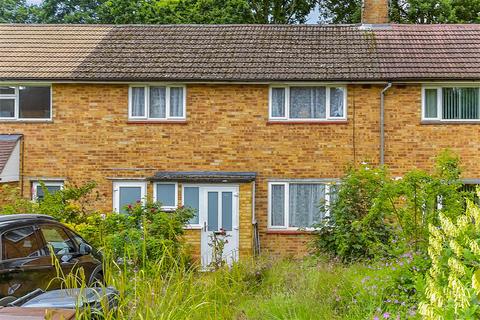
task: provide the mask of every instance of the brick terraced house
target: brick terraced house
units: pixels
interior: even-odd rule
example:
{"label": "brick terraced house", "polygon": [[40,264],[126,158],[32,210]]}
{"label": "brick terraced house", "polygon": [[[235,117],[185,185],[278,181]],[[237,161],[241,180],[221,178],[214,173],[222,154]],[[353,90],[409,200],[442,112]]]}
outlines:
{"label": "brick terraced house", "polygon": [[329,201],[332,183],[344,174],[347,165],[364,161],[388,165],[394,175],[401,175],[414,168],[430,169],[439,150],[447,147],[459,153],[463,161],[465,182],[476,183],[480,175],[480,25],[403,25],[387,24],[386,0],[367,0],[364,5],[364,24],[357,25],[0,25],[0,183],[18,183],[25,197],[42,198],[41,180],[52,192],[70,183],[77,184],[94,180],[106,198],[101,209],[123,213],[126,204],[148,197],[160,201],[167,210],[182,205],[193,207],[197,211],[188,228],[187,237],[204,263],[209,263],[208,236],[223,227],[231,237],[226,250],[230,259],[246,257],[260,249],[271,254],[295,255],[304,254],[311,226],[323,218],[316,205],[322,200]]}

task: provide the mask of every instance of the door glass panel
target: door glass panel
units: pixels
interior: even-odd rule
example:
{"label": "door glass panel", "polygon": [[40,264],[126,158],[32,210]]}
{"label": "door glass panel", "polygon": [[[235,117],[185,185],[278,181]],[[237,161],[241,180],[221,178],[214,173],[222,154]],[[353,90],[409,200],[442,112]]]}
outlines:
{"label": "door glass panel", "polygon": [[232,231],[232,192],[222,192],[222,222],[223,228],[227,231]]}
{"label": "door glass panel", "polygon": [[218,231],[218,192],[208,192],[208,231]]}
{"label": "door glass panel", "polygon": [[[70,238],[63,229],[55,226],[41,226],[41,231],[44,238],[48,246],[52,247],[54,252],[58,255],[61,254],[65,254],[72,253],[76,251],[74,244]],[[50,248],[45,248],[45,252],[49,252]]]}
{"label": "door glass panel", "polygon": [[184,205],[194,210],[194,216],[190,219],[189,224],[199,224],[199,188],[197,187],[185,187],[184,190]]}
{"label": "door glass panel", "polygon": [[40,251],[41,249],[33,227],[25,227],[13,230],[12,230],[5,233],[2,237],[2,256],[4,260],[8,259],[12,259],[28,257],[36,257],[40,256]]}
{"label": "door glass panel", "polygon": [[120,187],[119,190],[119,212],[125,214],[127,213],[126,207],[129,205],[132,205],[141,200],[141,187]]}

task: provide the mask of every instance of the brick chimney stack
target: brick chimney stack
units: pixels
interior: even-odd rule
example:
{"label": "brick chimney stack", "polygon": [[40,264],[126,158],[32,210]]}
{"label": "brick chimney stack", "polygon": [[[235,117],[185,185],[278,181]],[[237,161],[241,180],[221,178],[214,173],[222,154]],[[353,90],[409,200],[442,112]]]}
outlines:
{"label": "brick chimney stack", "polygon": [[362,0],[362,15],[361,20],[362,24],[385,24],[389,23],[388,11],[389,0]]}

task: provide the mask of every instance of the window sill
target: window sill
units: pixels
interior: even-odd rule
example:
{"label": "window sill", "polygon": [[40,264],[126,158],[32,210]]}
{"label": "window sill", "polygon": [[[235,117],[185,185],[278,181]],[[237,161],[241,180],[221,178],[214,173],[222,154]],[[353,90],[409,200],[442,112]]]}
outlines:
{"label": "window sill", "polygon": [[270,229],[265,233],[270,234],[291,235],[297,235],[312,234],[317,230],[308,230],[282,229]]}
{"label": "window sill", "polygon": [[284,124],[289,125],[302,124],[306,124],[310,125],[312,124],[319,125],[340,124],[347,124],[349,120],[306,120],[302,121],[294,120],[271,120],[267,121],[268,126],[269,125],[273,125]]}
{"label": "window sill", "polygon": [[480,120],[421,120],[421,122],[419,122],[423,125],[451,125],[468,124],[472,124],[476,125],[480,124]]}
{"label": "window sill", "polygon": [[127,123],[128,124],[144,125],[157,124],[186,124],[188,123],[187,120],[128,120]]}
{"label": "window sill", "polygon": [[183,228],[186,230],[200,230],[204,227],[200,226],[193,225],[191,226],[188,225]]}
{"label": "window sill", "polygon": [[53,120],[51,119],[11,119],[13,120],[7,119],[0,119],[0,123],[53,123]]}

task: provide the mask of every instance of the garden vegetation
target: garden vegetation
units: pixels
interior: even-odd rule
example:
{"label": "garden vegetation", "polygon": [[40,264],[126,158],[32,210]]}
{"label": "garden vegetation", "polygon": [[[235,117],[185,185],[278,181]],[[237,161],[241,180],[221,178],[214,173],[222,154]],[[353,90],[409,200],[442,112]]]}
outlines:
{"label": "garden vegetation", "polygon": [[[189,246],[184,241],[184,226],[192,216],[192,210],[182,207],[172,212],[163,212],[159,204],[148,200],[128,207],[125,215],[97,212],[93,210],[102,198],[96,191],[95,182],[80,186],[68,186],[54,195],[45,190],[45,198],[37,203],[21,198],[15,188],[4,187],[0,190],[7,201],[0,209],[1,215],[28,212],[50,214],[71,227],[104,253],[105,285],[112,285],[120,291],[118,311],[105,310],[102,316],[107,319],[421,319],[480,319],[479,301],[480,287],[480,212],[476,190],[463,186],[461,181],[460,158],[450,151],[444,151],[436,158],[436,165],[430,172],[414,170],[401,177],[393,177],[386,168],[364,164],[350,168],[330,196],[330,204],[320,203],[319,207],[326,215],[312,236],[311,254],[303,260],[276,259],[266,256],[247,259],[230,267],[218,263],[213,272],[202,272],[189,255]],[[74,275],[59,275],[68,287],[84,283],[81,271]],[[89,319],[93,316],[87,311],[78,312],[80,318]]]}

